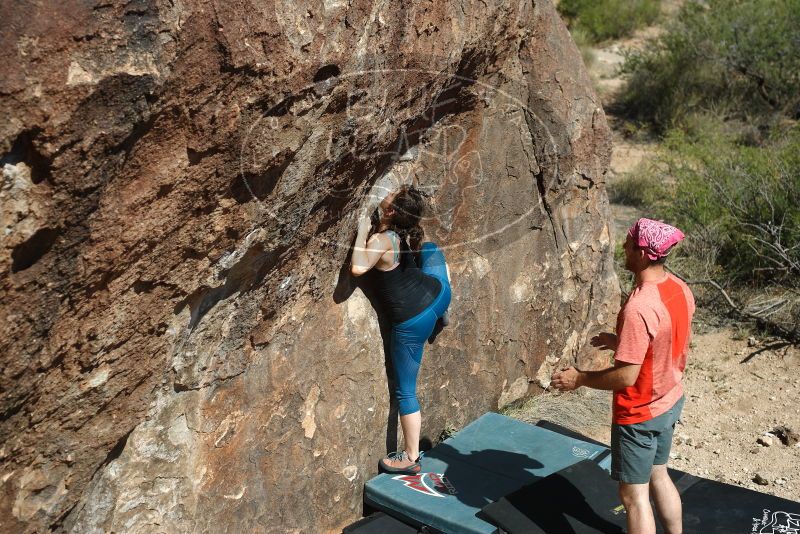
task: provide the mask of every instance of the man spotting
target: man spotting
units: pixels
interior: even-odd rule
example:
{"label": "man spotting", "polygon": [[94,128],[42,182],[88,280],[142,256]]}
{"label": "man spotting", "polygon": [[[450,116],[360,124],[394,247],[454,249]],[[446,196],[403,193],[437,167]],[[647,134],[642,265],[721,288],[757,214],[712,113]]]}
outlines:
{"label": "man spotting", "polygon": [[611,447],[612,451],[611,477],[619,482],[619,494],[627,513],[628,533],[633,534],[652,534],[656,533],[654,516],[650,501],[651,495],[662,524],[668,534],[682,533],[682,507],[680,497],[667,472],[667,464],[675,425],[680,415],[684,400],[681,381],[685,367],[690,335],[691,321],[695,308],[693,295],[684,282],[665,270],[664,263],[673,246],[685,237],[676,227],[642,217],[629,229],[625,244],[625,268],[635,274],[635,286],[618,314],[615,334],[603,333],[592,339],[592,346],[615,351],[613,367],[599,371],[580,371],[572,367],[553,375],[551,385],[560,390],[569,391],[581,386],[614,391]]}

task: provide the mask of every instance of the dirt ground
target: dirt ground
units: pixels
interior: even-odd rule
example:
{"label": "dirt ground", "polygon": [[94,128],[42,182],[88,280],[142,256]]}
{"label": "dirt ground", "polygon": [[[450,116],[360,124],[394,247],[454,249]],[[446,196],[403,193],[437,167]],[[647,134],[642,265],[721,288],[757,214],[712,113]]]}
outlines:
{"label": "dirt ground", "polygon": [[[767,433],[779,426],[787,426],[795,432],[800,431],[800,348],[754,339],[736,339],[735,330],[728,328],[695,335],[689,356],[684,383],[687,400],[680,423],[676,429],[671,463],[676,468],[698,475],[800,501],[800,443],[785,445],[774,436]],[[763,479],[761,485],[753,481],[757,475]],[[769,446],[759,444],[759,438]]]}
{"label": "dirt ground", "polygon": [[[785,446],[771,431],[782,425],[800,433],[800,348],[757,339],[738,339],[739,332],[731,328],[711,329],[697,321],[683,383],[687,401],[674,436],[670,466],[695,475],[757,490],[800,502],[800,442]],[[574,429],[606,443],[610,440],[610,393],[582,389],[569,393],[548,392],[528,400],[524,405],[508,411],[507,415],[531,422],[547,419]],[[761,477],[761,485],[753,480]]]}

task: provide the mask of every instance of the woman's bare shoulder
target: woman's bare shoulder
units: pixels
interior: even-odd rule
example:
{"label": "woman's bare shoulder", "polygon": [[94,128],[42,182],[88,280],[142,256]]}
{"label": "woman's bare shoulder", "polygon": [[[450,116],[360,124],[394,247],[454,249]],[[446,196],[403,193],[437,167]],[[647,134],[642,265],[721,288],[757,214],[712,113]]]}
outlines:
{"label": "woman's bare shoulder", "polygon": [[368,244],[375,243],[379,246],[386,249],[392,248],[392,242],[391,237],[387,234],[388,230],[387,232],[378,232],[372,235],[368,240]]}

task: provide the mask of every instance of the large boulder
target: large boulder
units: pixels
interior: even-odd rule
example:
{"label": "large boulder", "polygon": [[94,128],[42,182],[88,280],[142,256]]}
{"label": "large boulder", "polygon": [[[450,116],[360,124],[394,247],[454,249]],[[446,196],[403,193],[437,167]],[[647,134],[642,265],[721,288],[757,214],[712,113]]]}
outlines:
{"label": "large boulder", "polygon": [[391,408],[379,310],[372,308],[369,283],[349,277],[348,265],[358,217],[388,185],[414,181],[433,195],[425,232],[446,251],[452,279],[451,324],[425,352],[419,384],[424,436],[434,442],[445,428],[458,428],[481,414],[542,390],[555,366],[571,362],[600,366],[586,340],[610,322],[618,302],[603,180],[609,157],[609,131],[577,50],[550,2],[425,1],[75,0],[53,3],[3,0],[0,40],[8,54],[0,69],[0,154],[2,158],[1,330],[0,531],[314,532],[339,528],[361,514],[362,484],[376,472],[378,458],[397,445],[396,411]]}

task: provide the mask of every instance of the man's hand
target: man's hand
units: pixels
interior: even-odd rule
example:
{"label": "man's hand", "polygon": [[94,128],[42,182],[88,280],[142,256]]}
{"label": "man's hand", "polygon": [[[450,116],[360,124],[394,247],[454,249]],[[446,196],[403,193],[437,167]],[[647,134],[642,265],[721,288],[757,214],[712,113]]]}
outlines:
{"label": "man's hand", "polygon": [[593,337],[590,341],[591,345],[598,348],[602,350],[609,350],[616,351],[618,344],[618,337],[614,334],[605,332]]}
{"label": "man's hand", "polygon": [[574,390],[582,385],[580,382],[581,372],[573,367],[568,367],[570,368],[561,371],[553,375],[551,381],[551,386],[562,391],[570,391]]}

